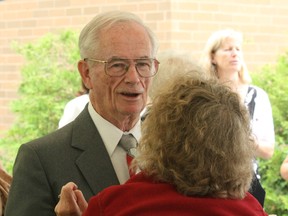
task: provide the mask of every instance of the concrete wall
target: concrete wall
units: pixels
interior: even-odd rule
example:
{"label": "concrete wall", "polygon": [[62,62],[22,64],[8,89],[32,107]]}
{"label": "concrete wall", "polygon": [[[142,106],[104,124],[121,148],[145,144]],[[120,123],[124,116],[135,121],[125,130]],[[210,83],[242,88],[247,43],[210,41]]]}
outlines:
{"label": "concrete wall", "polygon": [[11,49],[11,42],[16,41],[21,43],[32,42],[49,32],[57,33],[65,29],[72,29],[79,31],[92,17],[101,12],[111,10],[125,10],[134,12],[138,15],[154,30],[160,41],[159,51],[170,49],[189,51],[194,58],[198,58],[205,43],[212,31],[224,28],[230,27],[243,32],[245,38],[244,51],[246,61],[250,71],[254,72],[259,70],[263,65],[276,62],[278,56],[288,49],[288,5],[286,0],[197,0],[99,0],[0,0],[0,138],[13,122],[16,116],[11,113],[9,105],[11,101],[18,98],[17,90],[21,80],[20,69],[24,62],[23,58]]}

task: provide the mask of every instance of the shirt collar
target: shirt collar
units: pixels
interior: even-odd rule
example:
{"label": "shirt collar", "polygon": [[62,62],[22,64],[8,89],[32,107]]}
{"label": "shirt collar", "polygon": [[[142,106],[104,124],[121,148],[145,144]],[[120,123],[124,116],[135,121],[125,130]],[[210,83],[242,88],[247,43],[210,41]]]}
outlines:
{"label": "shirt collar", "polygon": [[[124,132],[111,123],[98,114],[94,109],[91,103],[89,101],[88,110],[90,115],[96,127],[97,128],[106,148],[108,153],[111,157],[115,150]],[[141,122],[139,117],[139,120],[131,130],[124,133],[131,133],[135,137],[138,142],[141,136]]]}

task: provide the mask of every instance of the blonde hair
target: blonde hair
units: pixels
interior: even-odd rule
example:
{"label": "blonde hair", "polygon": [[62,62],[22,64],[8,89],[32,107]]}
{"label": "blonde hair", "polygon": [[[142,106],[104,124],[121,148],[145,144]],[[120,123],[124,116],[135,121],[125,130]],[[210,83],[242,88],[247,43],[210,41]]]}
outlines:
{"label": "blonde hair", "polygon": [[181,74],[194,71],[194,74],[198,70],[190,70],[192,69],[196,66],[195,62],[187,52],[183,52],[172,50],[167,50],[158,54],[157,57],[160,63],[157,74],[153,77],[152,83],[148,93],[150,98],[153,102],[153,99],[159,90],[163,85],[167,85],[167,84],[173,77],[177,72],[177,74],[181,73]]}
{"label": "blonde hair", "polygon": [[[212,63],[212,57],[215,52],[219,49],[224,41],[228,38],[232,38],[238,40],[241,44],[242,46],[243,42],[243,38],[242,33],[239,32],[232,29],[223,29],[225,30],[220,30],[213,33],[209,38],[205,46],[203,54],[201,58],[201,62],[207,73],[211,78],[217,78],[218,80],[217,74],[217,70],[216,66]],[[251,83],[251,78],[249,74],[249,72],[245,63],[243,59],[242,63],[243,61],[241,68],[239,72],[239,76],[240,80],[243,84],[247,84]]]}
{"label": "blonde hair", "polygon": [[111,11],[109,12],[101,13],[96,16],[85,26],[81,32],[79,37],[79,41],[78,45],[80,50],[80,54],[82,59],[90,57],[100,52],[99,48],[100,35],[100,31],[105,28],[109,28],[120,22],[133,22],[137,23],[143,27],[147,31],[152,47],[152,56],[155,56],[157,51],[158,45],[156,38],[154,34],[149,27],[145,25],[141,19],[133,13],[121,11]]}
{"label": "blonde hair", "polygon": [[222,85],[216,80],[208,80],[194,75],[202,72],[199,67],[194,67],[194,73],[190,73],[175,75],[172,81],[161,88],[153,101],[153,105],[149,113],[142,126],[142,137],[138,147],[139,154],[134,161],[134,165],[139,167],[146,175],[153,176],[156,180],[170,183],[175,186],[180,193],[190,196],[205,196],[227,198],[243,198],[248,190],[252,179],[253,173],[252,161],[253,159],[255,146],[254,142],[250,137],[249,116],[246,109],[241,103],[237,94],[232,92],[229,87]]}

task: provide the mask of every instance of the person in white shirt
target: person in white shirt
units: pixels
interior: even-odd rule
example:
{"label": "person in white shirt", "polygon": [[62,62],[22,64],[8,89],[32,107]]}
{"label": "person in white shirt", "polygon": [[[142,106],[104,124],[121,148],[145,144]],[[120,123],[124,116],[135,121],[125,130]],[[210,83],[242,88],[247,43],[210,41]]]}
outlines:
{"label": "person in white shirt", "polygon": [[58,128],[60,128],[73,121],[83,110],[89,101],[89,96],[88,94],[84,94],[79,96],[71,100],[66,104],[61,118],[58,125]]}

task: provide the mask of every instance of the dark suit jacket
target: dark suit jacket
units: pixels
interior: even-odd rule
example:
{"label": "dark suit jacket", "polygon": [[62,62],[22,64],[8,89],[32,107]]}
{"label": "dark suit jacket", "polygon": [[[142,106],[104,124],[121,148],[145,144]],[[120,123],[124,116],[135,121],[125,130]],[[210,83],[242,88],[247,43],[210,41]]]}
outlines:
{"label": "dark suit jacket", "polygon": [[89,114],[87,106],[74,121],[62,128],[46,136],[22,145],[19,149],[14,166],[13,175],[13,180],[6,208],[5,216],[55,216],[54,209],[58,201],[58,196],[63,185],[69,182],[75,182],[83,193],[87,201],[92,196],[96,194],[103,189],[111,185],[115,185],[119,184],[117,177],[106,149],[97,129]]}

